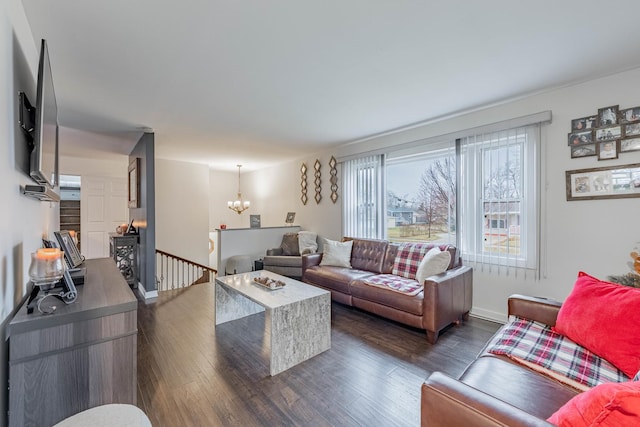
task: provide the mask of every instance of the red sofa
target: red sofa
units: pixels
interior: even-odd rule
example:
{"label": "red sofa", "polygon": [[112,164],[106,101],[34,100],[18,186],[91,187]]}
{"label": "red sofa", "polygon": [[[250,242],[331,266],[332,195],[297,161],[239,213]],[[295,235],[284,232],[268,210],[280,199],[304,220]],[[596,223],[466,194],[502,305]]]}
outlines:
{"label": "red sofa", "polygon": [[302,281],[309,284],[329,290],[334,301],[359,308],[383,317],[414,327],[426,330],[428,341],[433,344],[437,341],[440,331],[449,325],[467,319],[472,305],[472,268],[462,265],[457,249],[451,245],[440,246],[441,250],[450,251],[451,261],[448,268],[444,273],[432,276],[425,280],[423,290],[412,296],[366,284],[366,278],[381,274],[391,274],[399,245],[385,240],[363,239],[348,239],[353,241],[351,256],[351,268],[320,265],[322,253],[305,255],[302,261]]}

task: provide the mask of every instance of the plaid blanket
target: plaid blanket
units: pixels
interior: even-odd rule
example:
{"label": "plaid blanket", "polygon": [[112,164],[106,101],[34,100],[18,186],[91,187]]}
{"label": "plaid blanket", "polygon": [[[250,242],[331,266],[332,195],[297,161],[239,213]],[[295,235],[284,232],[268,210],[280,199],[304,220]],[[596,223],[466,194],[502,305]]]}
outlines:
{"label": "plaid blanket", "polygon": [[414,279],[409,279],[393,275],[385,274],[380,274],[365,279],[365,283],[411,296],[416,295],[423,290],[423,285]]}
{"label": "plaid blanket", "polygon": [[622,382],[630,380],[627,376],[607,361],[567,338],[553,331],[546,325],[524,319],[517,318],[512,322],[506,325],[503,329],[488,345],[486,351],[493,354],[506,356],[517,362],[522,363],[576,388],[585,389],[575,384],[589,387],[608,382]]}

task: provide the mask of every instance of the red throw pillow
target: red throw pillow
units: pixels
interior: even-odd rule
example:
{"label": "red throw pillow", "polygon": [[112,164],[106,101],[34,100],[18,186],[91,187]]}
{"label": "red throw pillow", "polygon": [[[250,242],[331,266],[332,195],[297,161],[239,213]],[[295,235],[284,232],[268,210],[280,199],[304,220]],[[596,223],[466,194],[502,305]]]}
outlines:
{"label": "red throw pillow", "polygon": [[640,369],[640,289],[633,288],[607,282],[601,281],[581,271],[572,291],[560,309],[554,330],[586,348],[614,365],[628,376],[633,377]]}
{"label": "red throw pillow", "polygon": [[607,426],[615,427],[640,425],[640,382],[631,381],[623,383],[608,383],[599,385],[574,397],[566,403],[547,420],[558,427]]}

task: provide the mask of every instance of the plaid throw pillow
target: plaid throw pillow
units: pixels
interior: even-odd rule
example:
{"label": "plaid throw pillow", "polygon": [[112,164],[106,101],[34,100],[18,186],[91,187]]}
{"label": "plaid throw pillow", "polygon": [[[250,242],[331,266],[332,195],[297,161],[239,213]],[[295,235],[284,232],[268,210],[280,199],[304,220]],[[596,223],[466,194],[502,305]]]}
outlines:
{"label": "plaid throw pillow", "polygon": [[418,268],[427,251],[434,246],[430,244],[420,243],[401,243],[400,245],[393,265],[392,274],[411,279],[415,279]]}

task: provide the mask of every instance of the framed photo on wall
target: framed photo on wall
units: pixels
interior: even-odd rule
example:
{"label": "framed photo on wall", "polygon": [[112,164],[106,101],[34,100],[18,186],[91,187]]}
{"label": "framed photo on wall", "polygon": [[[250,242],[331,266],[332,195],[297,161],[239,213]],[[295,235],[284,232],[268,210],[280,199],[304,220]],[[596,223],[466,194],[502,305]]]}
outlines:
{"label": "framed photo on wall", "polygon": [[293,224],[295,217],[296,213],[294,212],[288,212],[286,216],[285,223],[288,224]]}
{"label": "framed photo on wall", "polygon": [[598,109],[598,127],[603,127],[618,124],[618,120],[619,106],[615,105],[616,106],[611,106]]}
{"label": "framed photo on wall", "polygon": [[260,215],[250,215],[250,228],[261,228],[261,219]]}
{"label": "framed photo on wall", "polygon": [[633,198],[640,197],[640,164],[630,164],[605,167],[566,171],[566,195],[567,201],[584,200],[613,199],[618,198]]}
{"label": "framed photo on wall", "polygon": [[140,190],[140,158],[136,158],[129,164],[128,173],[128,208],[139,208],[140,206],[139,196]]}

